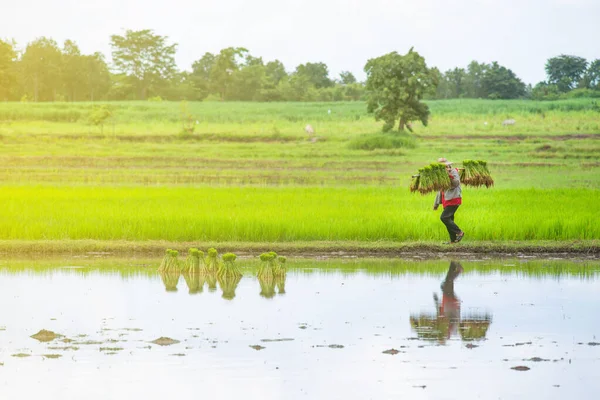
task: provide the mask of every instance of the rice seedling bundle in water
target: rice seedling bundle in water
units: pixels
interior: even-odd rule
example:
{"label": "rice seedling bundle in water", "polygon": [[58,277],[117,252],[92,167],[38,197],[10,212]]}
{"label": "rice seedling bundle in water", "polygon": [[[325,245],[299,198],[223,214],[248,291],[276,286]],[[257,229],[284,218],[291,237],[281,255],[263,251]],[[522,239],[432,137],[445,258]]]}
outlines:
{"label": "rice seedling bundle in water", "polygon": [[234,253],[227,253],[222,256],[223,262],[219,265],[218,276],[220,278],[235,278],[243,276],[237,265],[236,267],[235,261],[237,257]]}
{"label": "rice seedling bundle in water", "polygon": [[260,255],[261,264],[258,271],[258,276],[259,280],[262,279],[273,280],[273,262],[276,256],[271,253],[264,253]]}
{"label": "rice seedling bundle in water", "polygon": [[205,269],[207,273],[212,273],[216,274],[218,271],[220,267],[221,262],[218,257],[218,253],[216,249],[212,248],[209,248],[207,254],[208,252],[208,254],[205,261]]}
{"label": "rice seedling bundle in water", "polygon": [[203,252],[202,252],[195,248],[191,248],[188,252],[188,256],[185,262],[182,272],[185,273],[196,274],[196,275],[200,273],[200,263],[204,263],[203,256]]}
{"label": "rice seedling bundle in water", "polygon": [[158,271],[167,273],[181,273],[181,267],[178,260],[178,251],[170,249],[167,249],[164,257],[159,267]]}
{"label": "rice seedling bundle in water", "polygon": [[460,179],[462,183],[468,186],[479,187],[484,185],[488,188],[493,186],[494,182],[487,166],[487,162],[482,160],[464,160],[462,169],[460,172]]}
{"label": "rice seedling bundle in water", "polygon": [[275,277],[281,277],[281,276],[285,277],[286,273],[286,269],[285,265],[286,261],[287,260],[285,256],[278,256],[276,260],[277,261],[274,265],[273,269],[273,273]]}

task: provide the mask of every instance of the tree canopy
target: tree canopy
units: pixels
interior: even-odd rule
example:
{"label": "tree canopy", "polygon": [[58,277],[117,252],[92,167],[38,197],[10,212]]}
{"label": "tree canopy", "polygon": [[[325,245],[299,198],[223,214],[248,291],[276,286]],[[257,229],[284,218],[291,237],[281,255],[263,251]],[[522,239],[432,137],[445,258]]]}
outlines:
{"label": "tree canopy", "polygon": [[385,122],[383,130],[388,131],[392,129],[397,119],[399,121],[398,128],[401,132],[406,127],[411,130],[409,123],[415,120],[420,120],[425,127],[428,123],[429,107],[421,101],[426,94],[435,90],[437,83],[436,73],[427,67],[424,58],[411,48],[406,55],[401,55],[396,52],[389,53],[383,56],[368,60],[364,69],[367,75],[366,87],[368,112],[373,113],[377,121],[381,120]]}

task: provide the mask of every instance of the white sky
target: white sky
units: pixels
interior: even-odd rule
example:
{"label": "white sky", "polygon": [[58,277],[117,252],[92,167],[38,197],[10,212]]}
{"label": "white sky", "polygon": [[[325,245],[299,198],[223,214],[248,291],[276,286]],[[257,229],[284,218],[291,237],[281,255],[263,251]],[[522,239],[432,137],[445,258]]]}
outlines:
{"label": "white sky", "polygon": [[443,71],[458,66],[465,67],[472,60],[483,62],[497,61],[512,70],[528,84],[545,80],[544,63],[550,57],[562,54],[578,55],[590,61],[600,57],[600,0],[279,0],[0,0],[0,38],[16,40],[20,48],[39,36],[51,37],[61,44],[66,38],[76,41],[84,53],[100,51],[110,59],[109,37],[113,34],[123,34],[126,29],[151,29],[179,44],[176,59],[179,69],[190,69],[192,62],[208,51],[215,53],[228,46],[247,47],[253,56],[262,56],[265,62],[280,59],[288,71],[305,62],[325,62],[329,67],[331,77],[337,77],[341,70],[351,70],[361,81],[364,77],[363,67],[368,59],[393,51],[404,53],[412,46],[424,56],[429,66],[436,66]]}

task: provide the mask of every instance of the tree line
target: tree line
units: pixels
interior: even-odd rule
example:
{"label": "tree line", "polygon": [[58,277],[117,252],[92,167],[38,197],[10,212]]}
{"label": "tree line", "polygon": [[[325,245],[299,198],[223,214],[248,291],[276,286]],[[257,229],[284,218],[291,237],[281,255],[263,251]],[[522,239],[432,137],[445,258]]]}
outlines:
{"label": "tree line", "polygon": [[[61,46],[51,38],[42,37],[33,41],[20,51],[14,41],[0,40],[0,100],[19,101],[75,101],[163,99],[172,100],[305,101],[366,100],[368,87],[362,82],[358,82],[351,72],[345,71],[335,78],[331,78],[327,65],[321,62],[308,62],[288,71],[280,60],[266,62],[241,47],[229,47],[215,54],[208,52],[194,62],[190,71],[178,70],[175,61],[177,43],[170,43],[167,37],[158,35],[151,30],[126,31],[123,35],[111,35],[112,65],[108,64],[102,53],[83,54],[75,42],[67,39]],[[600,92],[600,59],[589,63],[581,57],[562,55],[548,60],[546,67],[548,80],[533,87],[524,84],[513,71],[495,62],[488,64],[473,61],[465,68],[455,68],[442,73],[436,68],[431,69],[432,83],[424,97],[431,99],[470,98],[504,99],[521,98],[552,99],[573,92],[583,95]]]}

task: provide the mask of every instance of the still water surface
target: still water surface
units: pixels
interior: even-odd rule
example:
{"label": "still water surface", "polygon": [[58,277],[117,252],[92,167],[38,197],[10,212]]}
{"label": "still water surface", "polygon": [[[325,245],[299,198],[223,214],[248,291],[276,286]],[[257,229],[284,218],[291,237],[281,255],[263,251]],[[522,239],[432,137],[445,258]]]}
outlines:
{"label": "still water surface", "polygon": [[[41,396],[50,399],[152,399],[209,397],[223,399],[384,399],[529,398],[533,399],[596,398],[600,392],[600,314],[599,290],[600,262],[496,260],[462,262],[438,261],[423,264],[401,261],[291,261],[285,281],[277,285],[258,281],[251,267],[235,287],[211,290],[186,277],[161,277],[151,262],[122,270],[118,261],[102,261],[102,266],[69,260],[41,268],[0,262],[0,399],[26,399]],[[62,336],[46,342],[30,337],[44,328]],[[179,341],[165,347],[151,342],[163,336]]]}

